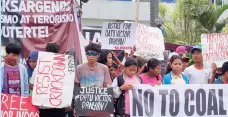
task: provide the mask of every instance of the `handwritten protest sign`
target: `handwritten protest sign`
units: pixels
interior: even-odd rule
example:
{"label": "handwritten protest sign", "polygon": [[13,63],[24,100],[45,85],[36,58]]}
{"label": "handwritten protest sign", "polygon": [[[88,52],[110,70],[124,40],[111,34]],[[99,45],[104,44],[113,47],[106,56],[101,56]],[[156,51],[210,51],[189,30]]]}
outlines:
{"label": "handwritten protest sign", "polygon": [[124,50],[129,49],[131,50],[135,44],[136,36],[136,25],[135,23],[131,23],[111,22],[106,22],[104,23],[103,24],[101,38],[102,45],[102,49],[117,50]]}
{"label": "handwritten protest sign", "polygon": [[2,45],[5,46],[9,44],[9,42],[13,42],[15,41],[19,42],[23,44],[23,48],[22,57],[27,58],[30,51],[35,50],[44,51],[45,47],[48,42],[54,42],[61,45],[59,53],[65,53],[66,50],[74,49],[77,50],[76,55],[78,62],[82,63],[81,53],[80,48],[77,20],[77,16],[76,12],[78,8],[77,7],[77,0],[2,0],[1,5],[1,28]]}
{"label": "handwritten protest sign", "polygon": [[212,62],[216,63],[218,67],[221,67],[224,62],[228,60],[228,34],[226,33],[215,33],[211,34],[202,34],[201,37],[202,50],[203,58],[203,63],[205,68],[210,68]]}
{"label": "handwritten protest sign", "polygon": [[131,117],[163,117],[161,116],[168,117],[185,117],[189,116],[193,117],[197,117],[201,116],[206,117],[227,117],[228,112],[228,102],[227,100],[228,96],[228,92],[226,91],[228,87],[227,85],[202,85],[165,85],[154,87],[147,85],[135,85],[133,90],[129,92],[130,94],[131,113]]}
{"label": "handwritten protest sign", "polygon": [[78,116],[96,116],[105,117],[109,115],[111,113],[113,113],[114,106],[113,101],[113,92],[112,88],[107,88],[89,87],[85,87],[81,88],[75,88],[75,103],[76,107],[75,108],[77,117]]}
{"label": "handwritten protest sign", "polygon": [[71,106],[71,103],[73,95],[74,79],[75,73],[74,64],[74,60],[73,56],[57,54],[45,52],[39,52],[37,64],[35,71],[35,79],[32,98],[32,102],[34,105],[55,108],[61,108]]}
{"label": "handwritten protest sign", "polygon": [[141,24],[137,24],[136,37],[136,54],[140,56],[147,58],[145,59],[156,58],[160,60],[164,60],[163,52],[165,51],[164,40],[161,30],[159,28],[151,27]]}
{"label": "handwritten protest sign", "polygon": [[0,115],[2,117],[39,117],[38,108],[39,107],[35,107],[37,106],[32,105],[31,101],[31,97],[29,96],[30,97],[25,97],[19,96],[8,94],[1,94],[1,109],[2,115]]}

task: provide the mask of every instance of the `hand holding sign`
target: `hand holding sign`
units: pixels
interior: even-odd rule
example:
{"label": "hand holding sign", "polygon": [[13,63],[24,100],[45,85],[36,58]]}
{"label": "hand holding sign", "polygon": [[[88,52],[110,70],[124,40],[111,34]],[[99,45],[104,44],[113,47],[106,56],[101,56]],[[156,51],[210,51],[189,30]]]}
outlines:
{"label": "hand holding sign", "polygon": [[127,91],[125,90],[129,90],[133,88],[133,85],[129,84],[125,84],[127,83],[123,84],[120,88],[120,90]]}
{"label": "hand holding sign", "polygon": [[83,88],[76,87],[75,90],[75,103],[76,107],[75,108],[77,117],[78,116],[96,116],[105,117],[109,116],[110,113],[113,113],[113,99],[112,94],[113,96],[113,89],[111,88],[107,88],[89,87],[81,87]]}

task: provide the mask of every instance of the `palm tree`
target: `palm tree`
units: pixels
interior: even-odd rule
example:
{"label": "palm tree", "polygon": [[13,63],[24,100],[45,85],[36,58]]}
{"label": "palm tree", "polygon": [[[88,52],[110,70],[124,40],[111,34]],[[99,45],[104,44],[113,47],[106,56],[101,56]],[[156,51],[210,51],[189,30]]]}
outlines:
{"label": "palm tree", "polygon": [[155,19],[159,18],[158,17],[158,10],[159,0],[150,0],[150,26],[155,27],[156,27],[155,23]]}
{"label": "palm tree", "polygon": [[218,19],[225,10],[228,9],[228,6],[226,5],[221,8],[214,8],[213,4],[207,0],[177,0],[176,6],[174,11],[172,15],[171,14],[171,18],[169,21],[165,16],[168,14],[165,14],[167,9],[164,8],[164,5],[160,5],[159,8],[159,14],[161,18],[165,21],[164,25],[166,29],[166,41],[169,41],[179,43],[179,42],[189,44],[195,44],[199,42],[200,42],[201,34],[204,33],[220,32],[225,25],[225,22],[218,22]]}

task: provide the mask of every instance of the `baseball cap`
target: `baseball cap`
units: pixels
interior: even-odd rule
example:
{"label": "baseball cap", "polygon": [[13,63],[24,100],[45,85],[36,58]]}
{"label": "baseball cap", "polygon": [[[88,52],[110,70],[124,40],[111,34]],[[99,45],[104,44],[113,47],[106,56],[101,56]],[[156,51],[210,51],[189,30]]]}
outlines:
{"label": "baseball cap", "polygon": [[181,54],[182,53],[186,53],[187,52],[187,48],[184,46],[178,46],[176,49],[176,53]]}
{"label": "baseball cap", "polygon": [[197,50],[202,51],[202,49],[201,45],[195,45],[197,46],[193,46],[192,50],[191,48],[191,53],[195,53],[193,52]]}
{"label": "baseball cap", "polygon": [[182,57],[183,61],[189,61],[189,59],[186,54],[184,54],[180,57]]}

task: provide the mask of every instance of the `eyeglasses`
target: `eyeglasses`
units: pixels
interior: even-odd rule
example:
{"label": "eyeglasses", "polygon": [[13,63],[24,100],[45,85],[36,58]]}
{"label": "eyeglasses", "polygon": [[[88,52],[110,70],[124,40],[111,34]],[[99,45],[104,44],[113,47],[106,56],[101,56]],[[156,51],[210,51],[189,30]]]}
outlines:
{"label": "eyeglasses", "polygon": [[96,52],[87,52],[87,54],[86,52],[87,56],[98,56],[100,54]]}

